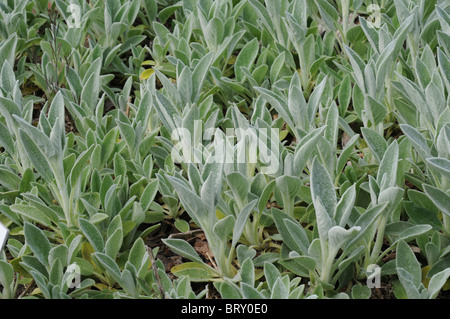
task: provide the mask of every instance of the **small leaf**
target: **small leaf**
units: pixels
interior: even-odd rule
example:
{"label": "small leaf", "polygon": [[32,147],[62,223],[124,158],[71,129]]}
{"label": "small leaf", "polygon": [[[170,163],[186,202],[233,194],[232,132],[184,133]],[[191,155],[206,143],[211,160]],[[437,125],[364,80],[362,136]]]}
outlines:
{"label": "small leaf", "polygon": [[407,245],[405,241],[401,240],[398,244],[397,248],[396,265],[397,269],[401,268],[405,270],[410,276],[413,283],[416,288],[418,288],[421,282],[421,269],[420,265],[415,256],[411,248]]}
{"label": "small leaf", "polygon": [[140,75],[140,80],[145,80],[149,79],[151,75],[155,73],[154,69],[152,68],[148,69],[147,69],[143,71]]}
{"label": "small leaf", "polygon": [[190,227],[188,222],[184,220],[180,219],[177,219],[174,223],[174,225],[180,232],[185,233],[189,231]]}
{"label": "small leaf", "polygon": [[367,286],[358,285],[354,285],[352,288],[351,293],[353,299],[368,299],[370,298],[372,293],[370,288]]}

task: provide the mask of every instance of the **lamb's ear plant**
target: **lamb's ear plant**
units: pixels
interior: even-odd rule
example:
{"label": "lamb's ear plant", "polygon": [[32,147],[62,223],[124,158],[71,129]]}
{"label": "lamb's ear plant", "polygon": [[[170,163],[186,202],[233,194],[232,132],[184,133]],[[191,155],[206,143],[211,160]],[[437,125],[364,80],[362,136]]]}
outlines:
{"label": "lamb's ear plant", "polygon": [[[96,252],[92,256],[105,271],[108,277],[112,280],[111,284],[116,283],[122,288],[114,293],[115,298],[137,299],[166,298],[165,293],[169,294],[172,288],[171,282],[165,273],[161,271],[163,266],[160,260],[152,260],[153,256],[157,250],[149,252],[150,248],[146,247],[142,239],[137,239],[129,251],[128,257],[123,266],[119,266],[115,258],[111,258],[109,253]],[[163,296],[161,289],[163,286],[165,291]]]}
{"label": "lamb's ear plant", "polygon": [[[386,207],[386,203],[379,204],[366,211],[354,222],[350,222],[350,217],[353,213],[356,196],[356,187],[350,187],[342,196],[338,202],[332,181],[328,173],[316,157],[311,167],[311,194],[314,198],[313,203],[316,217],[314,233],[318,235],[311,240],[311,234],[306,230],[302,228],[298,221],[278,210],[273,210],[273,217],[282,238],[285,247],[282,251],[282,257],[281,264],[298,275],[311,276],[314,280],[315,285],[326,291],[332,292],[337,281],[350,265],[361,259],[365,248],[364,239],[370,234],[372,226]],[[347,228],[348,224],[353,225]]]}
{"label": "lamb's ear plant", "polygon": [[[212,284],[222,298],[244,299],[371,298],[371,291],[364,283],[374,265],[380,268],[383,283],[393,287],[395,298],[440,298],[449,287],[450,237],[450,117],[448,93],[450,89],[450,8],[445,1],[384,0],[377,2],[364,0],[280,0],[212,1],[126,0],[0,1],[0,222],[9,228],[9,239],[0,259],[0,298],[56,298],[179,299],[210,298]],[[164,260],[168,251],[187,262],[169,265]]]}
{"label": "lamb's ear plant", "polygon": [[[76,265],[75,259],[80,241],[80,236],[75,238],[69,246],[63,244],[54,246],[50,242],[46,235],[42,230],[30,223],[25,223],[24,232],[27,242],[34,255],[30,256],[26,255],[22,256],[21,266],[32,276],[44,297],[47,299],[69,299],[95,284],[95,280],[88,278],[81,280],[82,273],[81,268]],[[70,292],[69,291],[76,276],[79,281],[74,290]]]}
{"label": "lamb's ear plant", "polygon": [[422,278],[422,268],[413,251],[404,241],[400,241],[397,246],[396,261],[396,269],[399,280],[403,288],[402,290],[403,296],[399,293],[400,297],[405,297],[409,299],[435,299],[450,276],[450,268],[447,268],[433,275],[429,280],[426,288],[423,282],[425,278]]}
{"label": "lamb's ear plant", "polygon": [[397,57],[403,43],[411,26],[414,16],[412,16],[405,20],[394,35],[391,42],[382,49],[379,54],[373,55],[366,65],[361,57],[348,46],[344,47],[347,54],[353,70],[353,76],[358,87],[361,93],[363,103],[363,107],[359,106],[356,110],[359,116],[365,127],[370,127],[381,133],[383,129],[382,123],[387,114],[387,110],[383,100],[386,93],[384,89],[385,85],[385,81],[390,81],[389,71],[391,72],[394,61],[394,57]]}
{"label": "lamb's ear plant", "polygon": [[2,89],[0,99],[0,112],[4,119],[0,124],[0,143],[5,150],[11,157],[14,162],[14,166],[10,165],[15,168],[19,173],[23,173],[27,168],[31,168],[31,165],[26,153],[25,148],[19,137],[19,129],[14,119],[14,115],[19,116],[30,124],[32,121],[32,116],[33,100],[26,102],[18,88],[20,83],[17,79],[13,71],[13,64],[10,64],[6,58],[0,70],[0,81]]}
{"label": "lamb's ear plant", "polygon": [[[276,266],[268,262],[264,262],[263,267],[263,272],[256,270],[252,259],[248,257],[242,262],[240,272],[240,283],[235,283],[227,280],[223,281],[214,282],[214,285],[224,299],[316,299],[318,296],[305,291],[305,285],[300,283],[302,277],[297,277],[292,280],[288,274],[282,274]],[[264,276],[265,280],[256,285],[258,278]]]}
{"label": "lamb's ear plant", "polygon": [[[24,147],[30,161],[43,180],[48,183],[53,195],[61,206],[64,213],[66,223],[68,227],[76,225],[76,218],[77,212],[74,203],[76,203],[79,192],[79,180],[81,176],[81,171],[80,167],[84,165],[92,149],[85,150],[78,159],[72,169],[75,168],[69,178],[65,179],[64,166],[64,154],[66,142],[64,121],[65,117],[64,100],[61,93],[57,93],[49,108],[48,118],[41,112],[39,127],[35,127],[17,115],[12,115],[18,126],[19,138]],[[70,184],[71,189],[68,188]]]}
{"label": "lamb's ear plant", "polygon": [[[187,181],[178,176],[167,176],[167,177],[177,192],[181,202],[194,223],[202,229],[205,234],[210,250],[214,257],[212,261],[214,268],[208,265],[202,260],[191,246],[185,240],[168,238],[163,240],[166,245],[192,262],[183,264],[179,266],[174,266],[173,272],[183,274],[189,274],[191,280],[209,280],[221,278],[228,278],[233,279],[237,272],[234,262],[236,246],[240,239],[247,221],[251,213],[255,208],[257,200],[253,200],[237,213],[236,217],[232,214],[219,219],[216,213],[217,206],[221,200],[221,196],[223,173],[223,164],[220,164],[207,161],[200,175],[200,180]],[[195,270],[191,275],[189,271],[191,269]],[[192,183],[201,183],[196,186]],[[230,246],[230,237],[232,237]],[[193,276],[197,274],[196,278]]]}

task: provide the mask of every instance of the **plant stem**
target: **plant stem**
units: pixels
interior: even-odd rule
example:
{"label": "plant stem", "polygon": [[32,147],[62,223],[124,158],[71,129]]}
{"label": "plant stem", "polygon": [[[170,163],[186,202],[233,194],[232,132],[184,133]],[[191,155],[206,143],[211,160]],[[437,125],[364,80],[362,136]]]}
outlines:
{"label": "plant stem", "polygon": [[378,227],[377,232],[377,236],[376,241],[369,259],[369,264],[372,264],[376,262],[380,254],[384,239],[384,235],[387,222],[387,217],[383,216]]}

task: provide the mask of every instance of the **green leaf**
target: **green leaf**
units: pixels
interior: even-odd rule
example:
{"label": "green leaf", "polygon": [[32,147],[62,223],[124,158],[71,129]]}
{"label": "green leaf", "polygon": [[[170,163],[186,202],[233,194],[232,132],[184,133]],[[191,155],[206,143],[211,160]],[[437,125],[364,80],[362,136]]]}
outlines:
{"label": "green leaf", "polygon": [[242,297],[239,291],[239,289],[235,284],[228,282],[225,281],[221,282],[214,282],[214,287],[218,290],[220,294],[223,299],[242,299]]}
{"label": "green leaf", "polygon": [[399,236],[397,240],[393,244],[394,246],[397,241],[401,240],[407,242],[417,238],[421,235],[425,234],[432,230],[432,226],[428,225],[415,225],[403,231]]}
{"label": "green leaf", "polygon": [[281,278],[281,274],[277,268],[276,267],[276,266],[271,263],[267,262],[265,262],[264,265],[264,276],[265,278],[270,291],[272,291],[272,289],[275,283],[278,278]]}
{"label": "green leaf", "polygon": [[[97,103],[99,93],[100,89],[100,71],[102,63],[102,58],[100,57],[93,61],[91,65],[87,71],[83,82],[83,89],[81,93],[81,102],[84,102],[89,110],[93,111]],[[86,79],[86,76],[90,76]]]}
{"label": "green leaf", "polygon": [[19,129],[19,135],[28,156],[32,164],[37,171],[47,182],[51,182],[53,179],[53,173],[47,159],[31,138],[30,138],[28,134],[21,129]]}
{"label": "green leaf", "polygon": [[28,218],[42,225],[47,227],[51,226],[51,219],[38,209],[34,207],[28,205],[20,204],[14,204],[10,206],[10,207],[12,211],[23,216],[23,217]]}
{"label": "green leaf", "polygon": [[435,158],[428,158],[426,161],[430,166],[438,172],[440,173],[448,179],[450,180],[450,160],[443,158],[437,157],[433,157]]}
{"label": "green leaf", "polygon": [[140,199],[140,203],[144,212],[148,210],[150,207],[158,191],[159,181],[160,180],[156,179],[149,183],[145,188],[142,194]]}
{"label": "green leaf", "polygon": [[387,110],[386,110],[385,106],[376,100],[369,96],[368,95],[368,99],[371,112],[373,120],[373,125],[377,125],[381,123],[385,118],[387,114]]}
{"label": "green leaf", "polygon": [[94,252],[93,255],[98,261],[107,271],[113,278],[116,282],[121,283],[121,273],[119,267],[115,261],[112,258],[105,254],[98,252]]}
{"label": "green leaf", "polygon": [[407,245],[405,241],[401,240],[398,244],[397,248],[396,263],[396,267],[397,269],[401,268],[405,270],[411,277],[413,283],[416,288],[418,288],[421,282],[421,267],[414,254],[411,248]]}
{"label": "green leaf", "polygon": [[325,121],[326,125],[325,132],[325,137],[332,147],[335,148],[337,143],[338,133],[339,114],[338,110],[336,106],[336,103],[332,103],[328,111],[327,117]]}
{"label": "green leaf", "polygon": [[285,62],[285,52],[282,52],[274,61],[270,69],[270,79],[272,84],[275,83],[279,76],[281,70]]}
{"label": "green leaf", "polygon": [[385,153],[387,148],[387,144],[384,138],[381,136],[375,131],[369,128],[362,127],[361,130],[363,136],[367,144],[378,162],[382,162],[381,161]]}
{"label": "green leaf", "polygon": [[244,46],[237,57],[234,67],[235,71],[236,80],[239,82],[243,82],[245,75],[241,69],[243,66],[250,70],[252,65],[258,54],[259,48],[259,44],[258,39],[254,38]]}
{"label": "green leaf", "polygon": [[431,279],[428,285],[428,289],[430,293],[430,299],[432,299],[436,298],[439,293],[444,285],[447,281],[450,276],[450,268],[448,268],[434,275]]}
{"label": "green leaf", "polygon": [[177,178],[171,176],[167,176],[167,178],[177,192],[179,196],[181,202],[183,206],[194,221],[198,225],[203,225],[207,220],[207,210],[202,200],[198,195],[194,193],[189,189]]}
{"label": "green leaf", "polygon": [[263,211],[271,197],[273,193],[273,191],[276,185],[276,181],[274,180],[271,181],[271,182],[266,185],[262,193],[259,198],[258,205],[258,211],[261,212]]}
{"label": "green leaf", "polygon": [[104,248],[104,240],[100,232],[97,227],[87,220],[83,218],[79,218],[79,222],[80,228],[85,236],[96,252],[103,252]]}
{"label": "green leaf", "polygon": [[402,285],[409,300],[410,299],[420,299],[420,294],[418,288],[414,285],[414,280],[411,275],[408,271],[402,268],[397,268],[397,274]]}
{"label": "green leaf", "polygon": [[76,161],[71,170],[70,177],[70,185],[74,188],[76,184],[80,179],[82,174],[81,174],[85,165],[92,153],[94,149],[94,145],[91,145],[91,147],[79,155]]}
{"label": "green leaf", "polygon": [[[299,178],[287,175],[279,176],[276,180],[276,184],[283,197],[283,203],[284,207],[288,207],[294,203],[295,197],[298,193],[302,184],[300,179]],[[289,214],[293,213],[288,211]]]}
{"label": "green leaf", "polygon": [[279,233],[282,237],[283,241],[290,249],[306,256],[310,243],[306,232],[302,226],[292,217],[288,215],[284,212],[277,209],[273,209],[272,214]]}
{"label": "green leaf", "polygon": [[237,217],[234,228],[231,247],[235,247],[235,246],[239,240],[244,230],[244,228],[251,213],[256,205],[257,201],[257,199],[255,199],[244,207]]}
{"label": "green leaf", "polygon": [[6,169],[0,168],[0,184],[6,188],[11,191],[16,190],[17,190],[20,182],[20,178],[18,176],[8,169]]}
{"label": "green leaf", "polygon": [[400,124],[400,127],[403,132],[408,138],[411,142],[415,148],[416,150],[422,158],[424,160],[430,157],[431,157],[430,150],[428,146],[427,142],[423,135],[415,128],[409,125],[405,124]]}
{"label": "green leaf", "polygon": [[255,272],[254,265],[251,259],[247,258],[248,259],[245,259],[241,266],[240,272],[241,282],[249,285],[253,287],[255,284]]}
{"label": "green leaf", "polygon": [[431,186],[432,185],[423,184],[424,190],[427,195],[432,201],[445,215],[450,216],[450,196],[444,192],[435,187]]}
{"label": "green leaf", "polygon": [[345,45],[344,47],[347,54],[352,67],[354,77],[359,88],[362,92],[364,94],[366,93],[365,80],[364,81],[365,78],[363,70],[365,69],[365,64],[358,54],[349,47]]}
{"label": "green leaf", "polygon": [[287,299],[288,297],[289,291],[288,289],[283,282],[280,276],[275,282],[272,288],[270,298],[273,299]]}
{"label": "green leaf", "polygon": [[353,225],[361,227],[361,230],[357,236],[353,239],[351,241],[346,247],[342,255],[345,255],[354,248],[359,245],[358,244],[371,229],[371,226],[377,221],[379,216],[385,211],[388,204],[386,201],[385,203],[381,203],[366,210],[357,220]]}
{"label": "green leaf", "polygon": [[8,61],[9,65],[13,66],[15,61],[16,50],[16,46],[18,41],[18,37],[16,33],[13,33],[5,40],[0,43],[0,60],[3,61]]}
{"label": "green leaf", "polygon": [[323,93],[324,93],[325,87],[328,81],[328,77],[324,77],[322,81],[314,88],[314,90],[310,96],[308,103],[308,107],[307,111],[308,117],[310,123],[314,123],[315,117],[321,101]]}
{"label": "green leaf", "polygon": [[396,185],[398,164],[399,153],[399,149],[397,141],[393,141],[384,154],[384,155],[380,164],[377,176],[377,182],[380,187],[380,192],[388,188]]}
{"label": "green leaf", "polygon": [[248,258],[252,260],[253,260],[256,255],[256,250],[253,248],[251,248],[243,244],[241,244],[237,246],[236,251],[236,255],[239,263],[242,263]]}
{"label": "green leaf", "polygon": [[324,126],[314,130],[304,137],[295,152],[293,165],[294,167],[294,172],[295,176],[300,176],[300,175],[306,166],[307,162],[311,157],[318,144],[318,142],[321,137],[321,135],[325,128]]}
{"label": "green leaf", "polygon": [[322,17],[322,20],[329,29],[333,31],[337,31],[337,25],[339,17],[339,15],[337,11],[328,1],[324,0],[315,0],[316,3]]}
{"label": "green leaf", "polygon": [[410,220],[418,224],[427,224],[431,225],[435,229],[442,229],[442,222],[438,217],[437,213],[427,208],[418,206],[412,202],[406,201],[403,204],[406,212],[409,216]]}
{"label": "green leaf", "polygon": [[235,225],[235,220],[234,216],[230,215],[223,218],[216,222],[215,226],[214,224],[213,232],[217,234],[219,238],[223,238],[224,239],[228,238],[229,235],[233,229]]}
{"label": "green leaf", "polygon": [[192,84],[193,92],[191,102],[197,102],[199,98],[203,88],[204,82],[214,58],[214,52],[210,52],[204,56],[198,63],[192,74]]}
{"label": "green leaf", "polygon": [[12,286],[14,283],[14,271],[13,266],[8,263],[4,261],[0,261],[0,283],[3,287],[2,295],[8,299],[8,298],[12,298],[15,296],[8,296],[7,292],[11,292],[11,291],[13,287]]}
{"label": "green leaf", "polygon": [[177,253],[186,258],[198,263],[202,264],[203,262],[199,255],[197,253],[194,249],[189,243],[184,240],[180,239],[174,239],[168,238],[166,239],[162,239],[163,243],[168,246],[171,250]]}
{"label": "green leaf", "polygon": [[123,122],[118,119],[116,119],[117,124],[119,128],[122,139],[124,139],[128,147],[131,154],[134,154],[135,148],[136,138],[136,134],[132,126],[128,123]]}
{"label": "green leaf", "polygon": [[345,244],[358,233],[361,229],[362,228],[358,226],[347,229],[344,228],[339,226],[334,226],[329,229],[328,234],[329,246],[329,250],[334,253],[337,253],[341,247]]}
{"label": "green leaf", "polygon": [[289,127],[294,128],[296,127],[293,119],[287,102],[285,98],[277,93],[262,87],[255,87],[254,89],[259,92],[264,99],[274,107],[277,112],[286,122]]}
{"label": "green leaf", "polygon": [[233,172],[226,177],[227,179],[228,184],[239,204],[240,205],[244,204],[248,195],[250,189],[250,185],[248,179],[240,173],[238,172]]}
{"label": "green leaf", "polygon": [[127,170],[127,166],[124,158],[118,153],[116,153],[114,157],[113,163],[114,167],[114,174],[116,178],[117,178],[122,175],[124,176],[126,174]]}
{"label": "green leaf", "polygon": [[209,281],[213,278],[217,276],[217,274],[214,269],[202,262],[188,262],[172,267],[171,272],[178,277],[185,276],[189,276],[190,281],[198,282],[202,282]]}
{"label": "green leaf", "polygon": [[246,283],[241,283],[241,290],[242,294],[245,299],[265,299],[265,297],[257,290],[253,287],[249,285]]}
{"label": "green leaf", "polygon": [[148,258],[146,246],[142,238],[138,238],[134,243],[130,251],[128,258],[128,262],[130,262],[136,269],[139,273],[139,270],[147,264],[148,267],[149,260],[149,256]]}
{"label": "green leaf", "polygon": [[329,217],[334,216],[336,207],[336,194],[333,183],[330,176],[327,171],[320,163],[317,157],[313,161],[311,172],[311,192],[313,200],[315,207],[317,204],[317,198],[319,198],[327,213]]}
{"label": "green leaf", "polygon": [[106,242],[105,247],[105,254],[114,259],[116,259],[117,256],[119,252],[123,242],[123,233],[122,229],[116,229],[116,231],[110,236]]}
{"label": "green leaf", "polygon": [[342,172],[349,158],[354,150],[354,147],[357,142],[358,141],[360,136],[356,133],[347,143],[344,148],[339,157],[338,160],[336,167],[336,174],[338,174]]}
{"label": "green leaf", "polygon": [[368,299],[370,298],[372,294],[371,289],[367,286],[358,285],[354,285],[351,291],[352,299]]}
{"label": "green leaf", "polygon": [[334,214],[333,218],[339,226],[344,227],[347,223],[349,217],[353,209],[356,198],[356,187],[354,183],[352,186],[347,189],[341,198],[336,207],[335,216]]}
{"label": "green leaf", "polygon": [[40,262],[44,265],[49,266],[48,257],[50,253],[51,247],[52,249],[50,242],[47,237],[42,230],[32,224],[25,222],[24,227],[24,232],[26,244],[28,245]]}
{"label": "green leaf", "polygon": [[2,123],[0,121],[0,145],[11,155],[15,154],[15,149],[16,149],[14,141],[10,132],[6,126]]}
{"label": "green leaf", "polygon": [[181,219],[177,219],[174,223],[174,225],[180,232],[185,233],[189,231],[190,227],[189,223],[186,221]]}
{"label": "green leaf", "polygon": [[325,245],[325,241],[328,240],[328,233],[330,229],[333,225],[333,222],[330,216],[319,197],[316,197],[316,199],[314,203],[316,218],[317,227],[319,236],[322,246]]}

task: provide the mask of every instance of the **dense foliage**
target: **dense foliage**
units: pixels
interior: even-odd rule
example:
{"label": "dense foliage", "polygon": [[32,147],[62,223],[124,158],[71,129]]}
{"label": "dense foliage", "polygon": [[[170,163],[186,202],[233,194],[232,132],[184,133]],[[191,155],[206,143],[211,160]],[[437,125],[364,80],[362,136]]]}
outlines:
{"label": "dense foliage", "polygon": [[443,298],[448,295],[450,268],[450,1],[444,0],[72,0],[2,0],[0,8],[0,220],[11,232],[0,258],[0,298],[292,298],[369,298],[381,291],[385,298]]}

